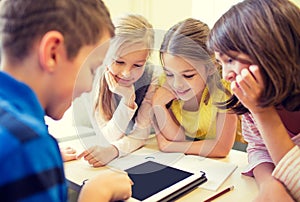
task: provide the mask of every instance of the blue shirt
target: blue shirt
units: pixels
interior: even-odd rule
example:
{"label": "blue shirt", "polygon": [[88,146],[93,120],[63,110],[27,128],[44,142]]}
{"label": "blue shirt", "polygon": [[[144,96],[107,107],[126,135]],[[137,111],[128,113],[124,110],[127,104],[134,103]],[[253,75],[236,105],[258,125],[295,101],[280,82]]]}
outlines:
{"label": "blue shirt", "polygon": [[16,80],[4,72],[0,72],[0,160],[1,164],[0,169],[0,201],[29,201],[50,202],[67,201],[67,188],[63,168],[63,163],[57,141],[48,133],[48,129],[45,123],[44,118],[45,113],[34,92],[26,85]]}

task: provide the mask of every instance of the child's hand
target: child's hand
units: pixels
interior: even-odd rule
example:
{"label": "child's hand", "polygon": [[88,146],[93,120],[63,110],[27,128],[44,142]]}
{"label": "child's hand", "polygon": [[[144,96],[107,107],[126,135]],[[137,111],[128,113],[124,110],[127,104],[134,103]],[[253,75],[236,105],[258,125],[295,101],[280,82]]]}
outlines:
{"label": "child's hand", "polygon": [[74,160],[78,159],[76,157],[76,150],[70,147],[60,147],[60,151],[64,162]]}
{"label": "child's hand", "polygon": [[135,90],[133,85],[127,86],[123,86],[119,85],[112,74],[108,69],[105,73],[105,78],[109,87],[110,91],[121,96],[126,100],[124,101],[128,101],[133,99],[134,102],[135,98]]}
{"label": "child's hand", "polygon": [[245,107],[248,108],[251,113],[258,113],[264,109],[258,106],[258,99],[259,99],[264,88],[263,80],[259,71],[259,67],[255,65],[251,65],[248,69],[242,69],[241,74],[236,76],[236,80],[231,83],[231,88],[233,92]]}
{"label": "child's hand", "polygon": [[89,162],[88,163],[94,167],[100,167],[105,165],[114,159],[118,156],[118,151],[116,147],[112,145],[108,147],[94,146],[92,147],[87,150],[83,151],[82,153],[77,156],[77,159],[84,157],[85,160]]}
{"label": "child's hand", "polygon": [[169,85],[165,85],[156,90],[155,94],[153,96],[152,100],[152,104],[153,106],[158,105],[164,106],[172,100],[176,99],[176,95],[174,93],[168,86]]}
{"label": "child's hand", "polygon": [[108,170],[103,171],[101,170],[98,176],[93,178],[89,179],[82,188],[78,201],[114,201],[125,200],[131,197],[132,194],[131,187],[133,184],[132,180],[128,176],[125,172],[118,171]]}

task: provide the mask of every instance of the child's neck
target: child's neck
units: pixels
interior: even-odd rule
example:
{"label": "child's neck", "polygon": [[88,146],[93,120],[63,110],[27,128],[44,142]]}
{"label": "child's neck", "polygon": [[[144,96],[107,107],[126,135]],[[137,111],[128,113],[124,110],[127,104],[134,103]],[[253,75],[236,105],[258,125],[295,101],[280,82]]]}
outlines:
{"label": "child's neck", "polygon": [[200,91],[195,97],[194,97],[189,100],[184,102],[183,107],[184,110],[191,111],[198,111],[200,106],[200,103],[202,98],[203,92],[205,90]]}
{"label": "child's neck", "polygon": [[199,109],[200,103],[199,105],[200,101],[201,100],[199,100],[195,97],[189,100],[184,102],[183,107],[184,110],[189,111],[198,111]]}

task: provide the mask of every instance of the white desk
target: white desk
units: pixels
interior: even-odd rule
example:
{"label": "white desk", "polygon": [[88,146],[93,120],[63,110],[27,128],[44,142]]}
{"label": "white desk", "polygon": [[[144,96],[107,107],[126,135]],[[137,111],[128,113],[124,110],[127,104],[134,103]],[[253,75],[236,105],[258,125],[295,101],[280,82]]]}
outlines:
{"label": "white desk", "polygon": [[[222,185],[217,192],[206,190],[207,189],[198,188],[189,193],[178,200],[179,201],[202,201],[208,198],[226,188],[230,186],[234,185],[234,190],[229,192],[215,200],[216,201],[224,202],[228,201],[232,202],[239,201],[252,201],[258,193],[258,188],[254,179],[253,178],[241,175],[242,168],[247,164],[247,156],[245,152],[235,150],[231,150],[229,154],[226,158],[217,159],[217,160],[226,162],[230,162],[239,166],[233,173]],[[104,167],[100,168],[94,168],[89,165],[86,161],[82,160],[77,160],[75,161],[65,162],[65,173],[69,183],[70,188],[78,191],[80,185],[82,184],[83,180],[90,178],[98,174],[102,169],[108,169]],[[80,152],[84,149],[79,140],[73,140],[71,141],[67,141],[60,143],[63,146],[71,146],[75,148]],[[152,138],[145,147],[152,148],[157,148],[155,138]]]}

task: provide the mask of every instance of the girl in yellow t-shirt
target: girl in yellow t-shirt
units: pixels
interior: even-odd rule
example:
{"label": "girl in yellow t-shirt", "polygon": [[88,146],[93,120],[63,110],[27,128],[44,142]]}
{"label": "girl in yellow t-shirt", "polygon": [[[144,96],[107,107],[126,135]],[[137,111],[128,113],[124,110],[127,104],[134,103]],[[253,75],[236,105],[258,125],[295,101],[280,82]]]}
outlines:
{"label": "girl in yellow t-shirt", "polygon": [[165,73],[160,80],[161,86],[156,92],[152,101],[155,118],[154,123],[157,140],[160,150],[167,152],[182,152],[187,154],[191,154],[212,157],[222,157],[226,156],[232,147],[235,139],[237,120],[237,116],[225,110],[219,110],[216,104],[226,101],[230,95],[228,83],[220,79],[220,73],[212,54],[209,53],[206,48],[206,42],[209,31],[208,25],[198,20],[189,18],[171,27],[165,35],[160,50],[160,59]]}

